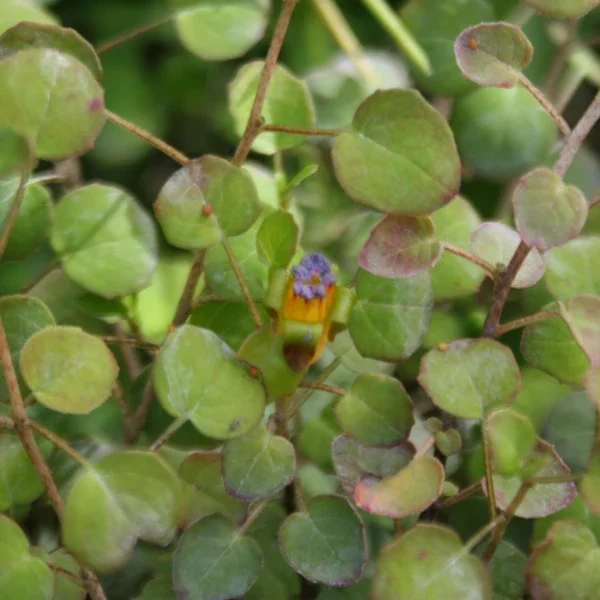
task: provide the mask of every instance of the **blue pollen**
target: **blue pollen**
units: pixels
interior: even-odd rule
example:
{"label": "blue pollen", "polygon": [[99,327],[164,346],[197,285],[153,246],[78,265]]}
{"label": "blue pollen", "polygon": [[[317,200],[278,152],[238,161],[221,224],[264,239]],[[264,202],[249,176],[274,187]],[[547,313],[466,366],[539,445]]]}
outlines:
{"label": "blue pollen", "polygon": [[306,255],[299,264],[292,268],[292,274],[294,278],[293,289],[296,295],[310,301],[315,298],[325,298],[328,286],[334,283],[336,279],[335,275],[331,270],[331,265],[325,256],[320,253],[317,252]]}

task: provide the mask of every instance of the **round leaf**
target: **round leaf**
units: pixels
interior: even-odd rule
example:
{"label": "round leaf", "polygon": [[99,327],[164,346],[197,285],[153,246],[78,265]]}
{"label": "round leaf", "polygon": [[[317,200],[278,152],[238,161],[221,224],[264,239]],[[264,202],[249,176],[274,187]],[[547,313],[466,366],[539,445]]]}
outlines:
{"label": "round leaf", "polygon": [[479,85],[510,88],[520,81],[521,73],[529,64],[533,55],[533,46],[519,27],[508,23],[483,23],[466,29],[458,36],[454,48],[458,65],[465,76]]}
{"label": "round leaf", "polygon": [[299,233],[298,227],[291,214],[281,211],[276,211],[264,220],[258,232],[257,241],[258,256],[267,264],[276,267],[287,268],[295,254]]}
{"label": "round leaf", "polygon": [[[54,318],[44,303],[36,298],[28,296],[15,295],[0,298],[0,317],[3,323],[13,364],[18,365],[23,347],[30,337],[44,328],[55,324]],[[0,399],[7,403],[9,399],[9,393],[3,369],[0,369]],[[22,383],[21,376],[17,369],[17,376],[20,383]]]}
{"label": "round leaf", "polygon": [[220,242],[223,234],[233,237],[242,234],[250,228],[259,216],[260,210],[259,198],[252,179],[248,172],[219,157],[208,155],[192,161],[174,173],[164,185],[154,205],[154,211],[168,241],[175,246],[186,249],[194,249],[205,248]]}
{"label": "round leaf", "polygon": [[[498,508],[503,511],[507,510],[525,480],[532,478],[554,477],[568,475],[569,469],[555,452],[553,446],[539,439],[536,447],[527,459],[523,468],[517,476],[505,477],[497,474],[493,475],[495,495]],[[577,490],[575,483],[570,482],[562,483],[542,483],[532,486],[516,510],[515,515],[527,519],[544,517],[554,513],[568,506],[576,496]],[[486,481],[482,480],[483,491],[487,494]]]}
{"label": "round leaf", "polygon": [[360,269],[356,281],[357,301],[352,312],[349,324],[349,330],[356,347],[362,356],[385,361],[396,361],[408,358],[418,349],[429,324],[433,303],[433,297],[429,275],[423,274],[403,279],[391,279],[378,277]]}
{"label": "round leaf", "polygon": [[588,203],[581,191],[576,187],[564,184],[559,176],[548,169],[542,168],[530,172],[520,180],[513,196],[516,226],[521,237],[528,246],[544,250],[554,246],[559,246],[578,236],[584,226],[588,213]]}
{"label": "round leaf", "polygon": [[223,516],[212,514],[198,521],[189,527],[181,537],[173,558],[173,570],[174,588],[178,598],[194,598],[194,600],[225,600],[242,596],[254,585],[261,571],[263,558],[259,545],[253,540],[239,534],[234,524]]}
{"label": "round leaf", "polygon": [[474,419],[483,419],[493,408],[510,403],[519,391],[521,386],[519,367],[510,349],[496,341],[488,339],[454,341],[446,346],[429,351],[422,359],[418,381],[439,408],[459,417]]}
{"label": "round leaf", "polygon": [[571,332],[573,337],[580,347],[585,353],[593,367],[600,365],[600,297],[587,294],[583,294],[569,299],[564,306],[562,303],[560,306],[561,313]]}
{"label": "round leaf", "polygon": [[371,594],[372,600],[397,600],[402,597],[418,600],[492,600],[492,587],[486,568],[478,558],[470,553],[470,549],[464,546],[458,536],[449,528],[431,524],[419,524],[395,539],[383,549],[378,563]]}
{"label": "round leaf", "polygon": [[40,48],[20,51],[0,61],[0,86],[3,91],[0,101],[0,124],[15,131],[30,141],[38,157],[50,160],[55,160],[83,153],[92,147],[95,139],[107,119],[104,111],[104,92],[88,68],[71,55],[52,49]]}
{"label": "round leaf", "polygon": [[[501,222],[486,222],[473,232],[471,239],[472,251],[478,256],[494,266],[507,267],[521,240],[519,234]],[[544,273],[544,263],[538,251],[533,249],[527,257],[518,272],[512,284],[512,288],[526,288],[535,285],[542,277]]]}
{"label": "round leaf", "polygon": [[223,449],[223,477],[226,489],[233,496],[247,502],[272,496],[289,484],[294,476],[296,465],[294,446],[285,438],[270,434],[264,427],[259,427],[242,437],[228,442]]}
{"label": "round leaf", "polygon": [[[2,257],[3,261],[21,260],[28,257],[41,245],[48,233],[50,226],[52,206],[49,193],[46,188],[41,185],[29,182],[26,187],[24,195],[8,242]],[[0,223],[4,222],[9,212],[19,185],[19,179],[16,178],[0,182]]]}
{"label": "round leaf", "polygon": [[204,60],[227,60],[241,56],[263,37],[268,20],[270,5],[270,0],[235,0],[224,3],[220,0],[171,0],[178,35],[184,46],[192,53]]}
{"label": "round leaf", "polygon": [[265,392],[261,384],[250,376],[231,349],[211,331],[184,324],[171,333],[161,348],[154,371],[154,382],[157,395],[164,409],[173,416],[189,419],[200,432],[213,438],[224,439],[242,436],[256,426],[262,417],[265,398]]}
{"label": "round leaf", "polygon": [[513,544],[503,539],[498,546],[495,553],[489,563],[489,567],[494,593],[494,600],[514,600],[523,596],[526,586],[525,577],[527,565],[527,556]]}
{"label": "round leaf", "polygon": [[361,375],[355,380],[349,393],[341,398],[334,411],[343,430],[362,444],[373,446],[388,446],[406,440],[414,423],[413,408],[412,401],[400,382],[395,378],[383,374],[371,373]]}
{"label": "round leaf", "polygon": [[530,420],[510,407],[492,412],[486,420],[485,427],[491,450],[493,471],[503,476],[509,477],[521,471],[530,452],[534,449],[537,439],[536,432]]}
{"label": "round leaf", "polygon": [[66,547],[81,563],[100,573],[116,569],[127,561],[138,538],[155,544],[168,545],[175,537],[182,506],[181,484],[175,475],[159,456],[148,452],[136,451],[125,451],[108,455],[92,467],[83,468],[73,480],[66,499],[62,526],[63,540]]}
{"label": "round leaf", "polygon": [[285,520],[279,533],[282,554],[293,569],[310,581],[337,587],[347,586],[359,580],[362,574],[367,557],[365,529],[357,513],[344,498],[333,496],[317,496],[310,501],[305,513],[294,513]]}
{"label": "round leaf", "polygon": [[145,585],[140,596],[135,599],[137,600],[177,600],[173,587],[172,578],[169,576],[160,576],[153,579]]}
{"label": "round leaf", "polygon": [[5,597],[14,600],[52,600],[54,591],[54,581],[52,572],[46,564],[40,559],[31,555],[28,540],[23,532],[16,523],[3,515],[0,515],[0,588]]}
{"label": "round leaf", "polygon": [[51,326],[33,335],[24,346],[20,358],[21,371],[25,381],[38,401],[45,406],[59,412],[75,414],[87,414],[99,406],[110,396],[112,387],[118,375],[119,369],[114,357],[102,340],[75,327]]}
{"label": "round leaf", "polygon": [[106,298],[136,293],[146,286],[158,262],[156,230],[152,219],[138,204],[133,197],[121,189],[106,185],[93,184],[76,189],[63,197],[55,208],[53,228],[50,241],[53,248],[60,258],[64,269],[69,277],[87,290]]}
{"label": "round leaf", "polygon": [[592,600],[597,594],[600,584],[600,552],[593,532],[584,525],[570,520],[562,520],[552,524],[545,539],[535,547],[529,559],[527,576],[529,593],[533,600],[561,600],[569,598],[587,599]]}
{"label": "round leaf", "polygon": [[362,268],[375,275],[392,278],[399,277],[409,277],[433,267],[438,261],[442,252],[441,244],[435,239],[435,228],[432,220],[427,217],[413,217],[385,216],[373,229],[359,256],[359,263]]}
{"label": "round leaf", "polygon": [[409,464],[397,473],[380,480],[376,477],[366,476],[360,481],[354,492],[354,499],[358,507],[370,513],[389,517],[395,519],[399,519],[412,515],[420,514],[435,502],[441,495],[445,477],[444,467],[436,458],[429,456],[422,456],[413,459]]}
{"label": "round leaf", "polygon": [[[298,127],[315,127],[315,117],[313,103],[306,83],[295,76],[281,65],[276,65],[267,92],[262,114],[267,123],[282,124],[292,124]],[[241,137],[246,127],[257,91],[259,79],[264,66],[262,60],[243,65],[229,86],[229,109],[234,119],[237,134]],[[251,147],[258,153],[272,155],[278,151],[294,147],[302,143],[305,138],[299,135],[282,133],[269,132],[260,134]]]}
{"label": "round leaf", "polygon": [[361,104],[353,120],[353,131],[339,135],[333,145],[332,158],[337,179],[351,198],[376,209],[400,215],[426,215],[440,208],[457,195],[460,184],[460,163],[453,135],[444,118],[424,100],[420,93],[414,90],[390,90],[376,92]]}
{"label": "round leaf", "polygon": [[541,12],[551,17],[576,18],[580,18],[599,5],[599,0],[526,0],[526,2]]}
{"label": "round leaf", "polygon": [[593,449],[588,467],[584,477],[580,483],[579,490],[589,509],[596,515],[600,515],[600,446],[596,445]]}
{"label": "round leaf", "polygon": [[553,248],[545,255],[546,267],[545,281],[549,292],[555,299],[564,301],[573,296],[583,294],[591,294],[600,297],[600,270],[595,267],[600,261],[600,236],[590,236],[577,238],[560,247]]}

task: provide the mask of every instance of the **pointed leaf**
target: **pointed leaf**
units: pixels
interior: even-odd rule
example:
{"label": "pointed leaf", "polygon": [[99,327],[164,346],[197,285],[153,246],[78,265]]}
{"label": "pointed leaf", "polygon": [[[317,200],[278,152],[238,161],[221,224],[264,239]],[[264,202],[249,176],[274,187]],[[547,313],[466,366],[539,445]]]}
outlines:
{"label": "pointed leaf", "polygon": [[454,48],[458,65],[465,76],[479,85],[498,87],[512,87],[518,83],[522,72],[529,64],[533,55],[533,46],[519,27],[508,23],[484,23],[465,29],[457,39]]}
{"label": "pointed leaf", "polygon": [[295,254],[298,240],[299,231],[298,227],[291,214],[281,211],[276,211],[265,219],[258,232],[257,239],[257,244],[258,254],[262,261],[271,266],[283,268],[287,268]]}
{"label": "pointed leaf", "polygon": [[390,446],[406,440],[414,423],[413,408],[412,401],[402,385],[397,379],[383,374],[371,373],[361,375],[355,380],[349,393],[341,398],[335,409],[337,419],[345,433],[349,434],[362,444],[373,446]]}
{"label": "pointed leaf", "polygon": [[54,221],[50,242],[55,252],[59,255],[63,267],[68,276],[87,290],[106,298],[131,294],[139,291],[146,286],[157,264],[157,238],[154,222],[131,195],[121,189],[106,185],[92,184],[77,189],[63,197],[55,208]]}
{"label": "pointed leaf", "polygon": [[437,348],[430,351],[423,357],[418,380],[436,405],[444,410],[462,418],[481,419],[494,408],[511,402],[521,388],[519,368],[510,349],[496,341],[487,339],[476,340],[458,340],[441,349]]}
{"label": "pointed leaf", "polygon": [[[474,253],[495,267],[499,266],[504,267],[508,266],[521,240],[519,234],[503,223],[495,222],[486,222],[473,232],[471,239],[472,248]],[[538,251],[534,249],[529,253],[512,284],[512,288],[526,288],[535,285],[544,275],[544,263]]]}
{"label": "pointed leaf", "polygon": [[460,163],[452,132],[443,117],[424,100],[420,93],[414,90],[389,90],[376,92],[361,104],[354,117],[352,132],[342,134],[335,139],[332,155],[336,177],[349,196],[357,201],[377,209],[399,215],[415,216],[428,214],[442,207],[458,193],[460,182]]}
{"label": "pointed leaf", "polygon": [[600,297],[587,294],[571,297],[565,304],[559,304],[561,313],[567,324],[575,340],[588,358],[592,367],[600,366]]}
{"label": "pointed leaf", "polygon": [[388,361],[395,361],[408,358],[417,350],[428,326],[433,304],[433,299],[429,275],[427,273],[404,279],[391,279],[377,277],[361,269],[357,275],[356,284],[357,300],[349,322],[349,330],[358,351],[365,357]]}
{"label": "pointed leaf", "polygon": [[279,534],[281,549],[284,557],[291,567],[308,580],[336,587],[346,586],[359,580],[362,574],[367,557],[366,538],[364,527],[357,513],[345,499],[337,496],[317,496],[310,501],[306,512],[296,512],[289,516],[282,525]]}
{"label": "pointed leaf", "polygon": [[179,542],[173,558],[173,570],[174,588],[178,598],[192,598],[196,600],[225,600],[242,596],[254,585],[261,571],[263,559],[260,548],[256,542],[248,537],[239,534],[234,524],[223,516],[212,514],[194,523],[185,531]]}
{"label": "pointed leaf", "polygon": [[530,172],[519,181],[513,196],[513,202],[517,230],[525,243],[531,247],[545,250],[551,247],[562,245],[579,235],[586,221],[588,213],[588,203],[581,191],[574,186],[564,184],[559,176],[549,169],[539,168]]}
{"label": "pointed leaf", "polygon": [[544,14],[552,17],[567,18],[580,18],[599,5],[599,0],[526,0],[526,2]]}
{"label": "pointed leaf", "polygon": [[119,371],[118,365],[114,357],[102,340],[74,327],[50,326],[32,336],[21,350],[20,367],[25,381],[38,401],[45,406],[60,412],[75,414],[88,414],[108,398]]}
{"label": "pointed leaf", "polygon": [[171,333],[161,348],[154,370],[154,382],[157,395],[165,410],[174,417],[187,417],[201,433],[221,440],[241,436],[255,427],[261,419],[265,400],[265,393],[261,384],[250,376],[231,349],[211,331],[185,324]]}
{"label": "pointed leaf", "polygon": [[372,600],[397,600],[401,598],[409,598],[421,600],[491,600],[492,590],[490,579],[485,567],[479,559],[470,553],[469,548],[464,547],[459,537],[449,528],[431,524],[418,524],[401,536],[396,538],[383,549],[378,563],[371,594]]}
{"label": "pointed leaf", "polygon": [[163,186],[157,200],[153,205],[154,211],[167,239],[172,245],[186,249],[196,249],[205,248],[220,242],[223,234],[230,237],[240,235],[249,229],[257,219],[261,211],[258,195],[252,179],[248,172],[217,156],[206,155],[201,158],[191,161],[172,175]]}

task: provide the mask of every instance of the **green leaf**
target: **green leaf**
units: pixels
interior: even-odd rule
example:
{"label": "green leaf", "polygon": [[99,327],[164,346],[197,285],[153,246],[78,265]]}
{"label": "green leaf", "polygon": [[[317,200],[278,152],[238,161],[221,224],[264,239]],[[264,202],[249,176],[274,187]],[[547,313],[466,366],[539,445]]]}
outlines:
{"label": "green leaf", "polygon": [[3,32],[23,21],[29,21],[48,24],[54,24],[58,21],[49,12],[41,8],[38,4],[24,3],[20,0],[4,0],[0,17],[0,32]]}
{"label": "green leaf", "polygon": [[296,459],[293,445],[283,437],[271,434],[263,427],[258,427],[244,436],[226,443],[222,453],[223,457],[223,478],[227,492],[234,497],[247,502],[270,497],[278,492],[291,482],[294,477],[296,468]]}
{"label": "green leaf", "polygon": [[521,81],[521,73],[529,64],[533,56],[533,46],[520,28],[511,23],[482,23],[465,29],[456,40],[454,48],[458,65],[464,75],[479,85],[508,88],[512,87]]}
{"label": "green leaf", "polygon": [[147,286],[158,261],[157,236],[153,220],[131,195],[119,188],[98,184],[92,184],[77,189],[64,196],[55,208],[53,227],[50,240],[54,251],[59,255],[63,267],[68,276],[87,290],[106,298],[121,296],[137,292]]}
{"label": "green leaf", "polygon": [[433,297],[429,275],[427,273],[404,279],[395,279],[381,278],[360,269],[356,279],[357,300],[349,321],[349,330],[358,351],[365,357],[388,361],[396,361],[408,358],[418,349],[428,326],[433,304]]}
{"label": "green leaf", "polygon": [[432,524],[418,524],[385,546],[380,556],[371,593],[372,600],[397,600],[401,598],[411,598],[421,600],[491,600],[492,590],[490,579],[485,567],[479,558],[471,554],[469,548],[464,546],[458,536],[449,528]]}
{"label": "green leaf", "polygon": [[179,468],[179,475],[185,484],[184,493],[186,504],[185,521],[189,523],[213,513],[217,513],[241,523],[247,512],[247,506],[227,493],[225,489],[222,474],[222,459],[218,453],[208,452],[193,452],[181,464]]}
{"label": "green leaf", "polygon": [[110,396],[112,387],[118,376],[119,368],[115,359],[103,341],[75,327],[50,326],[32,336],[23,347],[20,359],[20,367],[25,381],[38,401],[45,406],[59,412],[75,414],[87,414],[99,406]]}
{"label": "green leaf", "polygon": [[[312,100],[306,83],[294,75],[281,65],[276,65],[266,95],[262,116],[267,123],[280,124],[292,124],[298,127],[315,127],[315,115]],[[236,134],[241,137],[246,127],[257,91],[259,79],[264,66],[264,61],[255,61],[242,66],[229,86],[229,109],[235,122]],[[274,155],[277,151],[295,147],[305,140],[304,136],[282,133],[269,132],[260,134],[253,144],[252,149],[260,154]]]}
{"label": "green leaf", "polygon": [[[87,593],[86,589],[78,584],[69,576],[59,571],[54,571],[54,594],[51,600],[85,600]],[[73,556],[61,549],[55,551],[49,554],[36,549],[40,557],[49,565],[63,569],[73,574],[77,577],[82,577],[81,568]]]}
{"label": "green leaf", "polygon": [[234,524],[223,516],[214,514],[203,518],[190,526],[181,537],[173,558],[173,568],[174,588],[178,598],[194,598],[194,600],[223,600],[240,597],[254,585],[261,571],[263,559],[258,543],[246,536],[240,535]]}
{"label": "green leaf", "polygon": [[460,340],[453,342],[442,349],[432,349],[423,357],[418,381],[439,408],[459,417],[474,419],[482,419],[494,408],[510,403],[519,391],[521,386],[519,367],[510,349],[496,341],[488,339]]}
{"label": "green leaf", "polygon": [[[23,347],[31,336],[46,327],[54,325],[54,318],[44,303],[34,297],[21,295],[0,297],[0,316],[2,320],[13,364],[18,365]],[[0,369],[0,399],[7,403],[9,399],[9,393],[3,369]],[[24,386],[21,375],[17,368],[17,377],[22,390]]]}
{"label": "green leaf", "polygon": [[412,400],[398,380],[387,375],[375,373],[367,373],[359,376],[353,383],[350,392],[341,398],[334,411],[343,431],[353,437],[360,443],[372,446],[390,446],[406,440],[414,423],[413,408]]}
{"label": "green leaf", "polygon": [[572,297],[564,304],[560,304],[560,311],[572,334],[574,339],[585,353],[590,362],[592,367],[600,366],[600,297],[587,294],[584,294]]}
{"label": "green leaf", "polygon": [[171,333],[161,348],[155,365],[154,376],[155,389],[160,402],[167,412],[173,416],[189,419],[202,434],[219,439],[225,439],[242,436],[257,425],[262,416],[265,399],[265,392],[261,384],[250,376],[231,349],[211,331],[184,324]]}
{"label": "green leaf", "polygon": [[11,600],[52,600],[54,592],[54,580],[52,572],[46,564],[40,559],[31,555],[28,539],[16,523],[3,515],[0,515],[0,588],[5,596]]}
{"label": "green leaf", "polygon": [[585,380],[585,384],[586,390],[590,397],[595,403],[598,410],[600,410],[600,367],[596,367],[591,369],[586,373]]}
{"label": "green leaf", "polygon": [[52,49],[41,48],[21,51],[0,60],[0,86],[3,91],[0,101],[0,125],[13,130],[28,140],[39,158],[53,160],[82,154],[91,148],[106,119],[104,108],[104,92],[88,68],[72,56]]}
{"label": "green leaf", "polygon": [[379,477],[386,477],[395,474],[408,464],[414,454],[414,447],[409,443],[402,443],[393,447],[380,448],[361,445],[349,436],[341,435],[334,439],[332,445],[332,457],[336,473],[345,491],[353,495],[356,487],[362,477],[369,474]]}
{"label": "green leaf", "polygon": [[345,498],[334,496],[317,496],[308,503],[307,512],[295,512],[287,518],[280,529],[279,536],[283,556],[293,569],[310,581],[340,587],[347,586],[359,580],[362,574],[367,557],[366,538],[364,527],[358,515]]}
{"label": "green leaf", "polygon": [[561,600],[569,598],[593,599],[597,594],[600,584],[600,551],[593,533],[585,525],[573,521],[568,520],[552,523],[545,540],[535,547],[529,559],[527,577],[529,594],[535,599]]}
{"label": "green leaf", "polygon": [[220,0],[171,0],[178,35],[183,45],[191,52],[203,60],[220,61],[236,58],[243,55],[263,37],[268,21],[270,6],[269,0],[234,0],[224,3]]}
{"label": "green leaf", "polygon": [[[495,267],[500,266],[504,268],[508,265],[521,241],[519,234],[505,224],[498,222],[485,222],[472,233],[471,240],[472,249],[475,254]],[[544,263],[538,251],[534,249],[528,255],[512,283],[512,287],[517,289],[531,287],[543,277],[545,268]]]}
{"label": "green leaf", "polygon": [[[3,262],[25,259],[35,251],[45,239],[49,232],[52,212],[52,207],[50,194],[46,188],[41,185],[30,182],[26,186],[24,195],[10,236],[2,258]],[[12,205],[19,183],[19,177],[0,182],[0,225],[5,221]]]}
{"label": "green leaf", "polygon": [[393,278],[398,277],[408,277],[429,270],[438,262],[442,252],[442,247],[435,237],[435,227],[432,220],[427,217],[414,217],[386,216],[373,228],[359,255],[359,263],[362,268],[377,276]]}
{"label": "green leaf", "polygon": [[34,22],[28,19],[19,23],[2,34],[0,38],[0,60],[20,51],[34,48],[41,49],[52,49],[70,55],[86,66],[94,76],[96,80],[100,82],[102,78],[102,66],[93,46],[74,30],[46,24]]}
{"label": "green leaf", "polygon": [[528,246],[543,250],[564,244],[579,235],[585,223],[588,213],[588,203],[581,191],[576,187],[564,184],[559,176],[548,169],[540,168],[532,171],[520,180],[513,196],[516,226],[521,237]]}
{"label": "green leaf", "polygon": [[492,468],[494,472],[504,476],[509,477],[519,472],[523,469],[526,460],[535,447],[537,439],[536,432],[530,420],[513,409],[509,407],[492,412],[486,420],[484,427],[489,441],[492,460]]}
{"label": "green leaf", "polygon": [[[485,277],[485,273],[480,267],[465,259],[448,252],[444,252],[439,261],[430,272],[432,286],[436,301],[449,300],[472,295],[479,289],[482,282]],[[481,219],[470,203],[463,197],[457,195],[451,202],[431,215],[436,231],[436,237],[442,242],[446,242],[468,251],[471,250],[470,236],[481,223]]]}
{"label": "green leaf", "polygon": [[580,18],[599,5],[599,0],[526,0],[526,2],[544,14],[551,17],[566,18]]}
{"label": "green leaf", "polygon": [[460,184],[460,163],[453,135],[444,118],[424,100],[420,93],[414,90],[390,90],[376,92],[361,104],[356,113],[353,122],[353,131],[339,135],[334,142],[332,156],[336,177],[348,195],[357,201],[377,209],[399,215],[415,216],[428,214],[440,208],[457,195]]}
{"label": "green leaf", "polygon": [[[567,475],[571,472],[556,453],[552,445],[538,439],[536,447],[527,459],[523,468],[517,475],[506,477],[497,474],[493,475],[495,497],[498,508],[503,511],[507,510],[525,480],[532,478],[554,477]],[[541,483],[532,486],[516,510],[515,515],[522,518],[530,519],[544,517],[556,512],[570,504],[575,498],[577,491],[575,483],[571,482],[561,483]],[[482,480],[483,489],[487,496],[486,480]]]}
{"label": "green leaf", "polygon": [[274,267],[287,268],[296,252],[299,234],[299,230],[291,214],[281,211],[276,211],[267,217],[263,222],[257,234],[257,245],[258,255],[261,260],[267,264]]}
{"label": "green leaf", "polygon": [[517,176],[545,162],[556,136],[556,125],[552,118],[542,109],[537,101],[527,90],[519,85],[509,89],[493,88],[481,88],[456,100],[450,122],[464,167],[482,176],[495,181],[504,181]]}
{"label": "green leaf", "polygon": [[498,546],[494,554],[489,563],[489,568],[494,592],[493,600],[514,600],[521,597],[525,591],[526,585],[525,579],[527,564],[527,556],[512,543],[502,540]]}
{"label": "green leaf", "polygon": [[546,268],[545,282],[549,292],[555,299],[563,301],[573,296],[583,294],[591,294],[600,297],[600,272],[595,266],[600,260],[600,236],[589,236],[575,239],[562,246],[553,248],[545,254]]}
{"label": "green leaf", "polygon": [[160,576],[150,581],[143,589],[141,595],[136,598],[136,600],[177,600],[173,587],[172,578],[169,576]]}
{"label": "green leaf", "polygon": [[258,218],[261,209],[257,192],[251,176],[244,170],[217,156],[206,155],[201,158],[192,161],[177,171],[167,180],[153,206],[154,211],[168,241],[175,246],[186,249],[196,249],[205,248],[221,242],[223,235],[233,237],[246,232]]}
{"label": "green leaf", "polygon": [[128,560],[138,538],[154,544],[167,545],[174,539],[181,514],[182,504],[181,484],[174,473],[158,455],[141,451],[123,451],[108,455],[93,466],[87,466],[81,469],[72,482],[65,503],[62,527],[64,545],[80,562],[98,573],[104,573],[118,568]]}
{"label": "green leaf", "polygon": [[[540,322],[529,325],[524,329],[521,345],[521,352],[525,360],[532,366],[551,375],[563,383],[575,385],[582,385],[585,374],[589,368],[589,361],[574,339],[565,321],[561,317],[557,316]],[[554,304],[550,305],[550,309],[555,308]]]}
{"label": "green leaf", "polygon": [[596,515],[600,515],[600,446],[596,444],[592,452],[587,470],[579,486],[579,490],[589,509]]}
{"label": "green leaf", "polygon": [[333,588],[327,588],[323,589],[317,598],[317,600],[363,600],[368,597],[371,585],[371,580],[363,578],[360,582],[348,587],[339,589]]}

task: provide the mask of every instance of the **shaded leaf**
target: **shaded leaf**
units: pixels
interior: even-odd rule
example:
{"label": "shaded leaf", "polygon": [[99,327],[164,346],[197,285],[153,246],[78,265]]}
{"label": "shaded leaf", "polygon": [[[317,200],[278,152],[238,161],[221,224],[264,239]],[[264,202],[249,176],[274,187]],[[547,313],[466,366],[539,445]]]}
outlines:
{"label": "shaded leaf", "polygon": [[571,332],[573,337],[580,347],[585,353],[593,367],[600,365],[600,297],[586,294],[576,296],[572,297],[564,304],[559,305],[561,313]]}
{"label": "shaded leaf", "polygon": [[464,418],[481,419],[494,408],[510,403],[521,388],[519,368],[510,349],[496,341],[487,339],[459,340],[441,348],[432,349],[423,357],[418,381],[438,407],[457,416]]}
{"label": "shaded leaf", "polygon": [[453,135],[444,118],[424,100],[420,93],[414,90],[390,90],[376,92],[361,104],[353,119],[353,131],[339,135],[334,142],[332,156],[336,177],[348,195],[357,201],[377,209],[399,215],[426,215],[440,208],[457,195],[460,182],[460,163]]}
{"label": "shaded leaf", "polygon": [[445,477],[443,465],[435,458],[430,456],[421,456],[415,458],[405,467],[394,475],[381,479],[367,475],[362,478],[355,490],[354,499],[358,507],[370,513],[389,517],[395,519],[400,519],[412,515],[420,514],[435,502],[441,494]]}
{"label": "shaded leaf", "polygon": [[267,264],[276,267],[287,268],[295,254],[299,235],[299,230],[292,215],[282,211],[276,211],[264,220],[258,232],[256,242],[257,242],[258,256]]}
{"label": "shaded leaf", "polygon": [[115,358],[102,340],[74,327],[50,326],[32,336],[23,347],[20,358],[20,367],[25,381],[37,400],[45,406],[59,412],[75,414],[87,414],[99,406],[110,396],[112,387],[118,376],[119,368]]}
{"label": "shaded leaf", "polygon": [[580,18],[599,5],[599,0],[526,0],[526,2],[546,15],[554,17],[575,18]]}
{"label": "shaded leaf", "polygon": [[526,587],[525,577],[527,565],[527,556],[513,544],[503,539],[498,546],[494,554],[489,563],[489,569],[492,581],[493,589],[493,600],[514,600],[522,596]]}
{"label": "shaded leaf", "polygon": [[136,600],[177,600],[173,587],[172,578],[169,576],[159,576],[147,583],[143,589],[141,595],[136,598]]}

